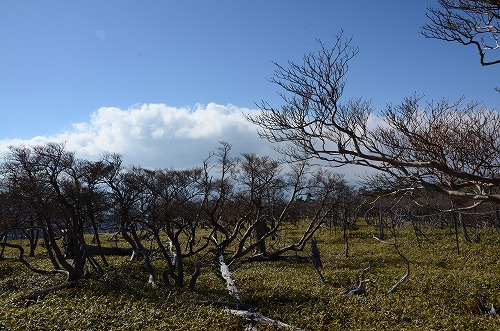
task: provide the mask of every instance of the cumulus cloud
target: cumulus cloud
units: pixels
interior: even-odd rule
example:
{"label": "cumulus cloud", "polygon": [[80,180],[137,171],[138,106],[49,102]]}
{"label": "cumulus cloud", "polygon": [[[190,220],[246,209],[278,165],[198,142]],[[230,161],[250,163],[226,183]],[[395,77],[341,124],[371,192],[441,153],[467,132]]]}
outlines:
{"label": "cumulus cloud", "polygon": [[[88,121],[73,124],[72,129],[50,136],[36,136],[27,140],[14,139],[0,140],[0,152],[6,152],[11,145],[35,146],[51,142],[65,142],[67,149],[76,152],[77,156],[91,160],[99,158],[104,152],[114,152],[123,155],[124,164],[128,166],[134,165],[150,168],[187,168],[201,165],[208,155],[218,147],[220,141],[225,141],[233,145],[232,156],[238,156],[242,153],[255,153],[259,155],[266,155],[277,158],[281,157],[270,146],[269,142],[260,138],[257,133],[258,128],[245,118],[245,114],[256,114],[259,110],[238,107],[230,104],[224,105],[210,103],[206,105],[199,104],[192,108],[177,108],[162,104],[139,104],[126,109],[111,107],[103,107],[91,114]],[[353,181],[357,179],[356,174],[364,173],[367,169],[353,166],[347,166],[335,170],[346,175],[346,179]],[[375,115],[369,118],[369,128],[383,123]]]}
{"label": "cumulus cloud", "polygon": [[148,104],[136,105],[127,109],[104,107],[91,114],[89,121],[73,124],[72,129],[52,136],[39,136],[26,140],[0,140],[0,149],[4,151],[11,145],[22,145],[31,146],[49,142],[66,142],[67,149],[74,151],[81,157],[93,159],[105,152],[114,152],[122,154],[126,164],[148,167],[166,167],[181,168],[201,165],[202,161],[219,145],[219,141],[226,141],[232,144],[234,156],[244,152],[252,152],[262,155],[273,154],[268,142],[258,138],[257,128],[245,118],[245,114],[251,114],[257,111],[232,105],[221,105],[210,103],[206,105],[196,105],[193,109],[170,107],[164,104]]}

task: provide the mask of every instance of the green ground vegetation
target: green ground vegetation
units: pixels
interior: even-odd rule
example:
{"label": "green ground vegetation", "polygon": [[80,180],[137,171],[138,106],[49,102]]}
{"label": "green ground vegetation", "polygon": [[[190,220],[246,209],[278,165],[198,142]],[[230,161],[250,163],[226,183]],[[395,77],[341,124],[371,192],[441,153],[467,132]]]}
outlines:
{"label": "green ground vegetation", "polygon": [[[391,242],[397,242],[401,251],[410,261],[410,275],[391,295],[385,292],[406,272],[406,266],[393,247],[376,241],[377,228],[361,225],[349,229],[349,257],[345,256],[342,230],[323,228],[316,235],[323,262],[323,273],[328,283],[323,284],[310,263],[298,260],[285,262],[251,262],[232,266],[233,276],[239,289],[243,302],[255,305],[255,310],[271,318],[309,330],[500,330],[500,319],[485,315],[472,316],[471,309],[475,300],[482,296],[488,304],[500,305],[500,235],[496,229],[477,229],[481,242],[468,243],[460,237],[458,254],[454,229],[422,228],[429,241],[421,236],[417,240],[411,227],[401,227],[385,239]],[[53,292],[36,302],[28,302],[22,298],[35,290],[63,282],[59,276],[46,276],[34,274],[20,264],[9,261],[0,261],[0,330],[240,330],[244,321],[220,308],[195,304],[201,300],[232,301],[222,281],[215,276],[215,267],[205,266],[194,290],[182,289],[171,292],[162,287],[152,288],[148,283],[143,263],[123,257],[111,259],[111,266],[103,279],[81,281],[77,287]],[[342,290],[357,284],[361,269],[366,267],[369,261],[372,267],[365,273],[367,278],[376,279],[376,283],[368,283],[366,296],[339,295]],[[41,267],[48,264],[41,250],[29,261]],[[259,330],[277,330],[276,326],[258,325]],[[160,270],[162,261],[154,261]]]}

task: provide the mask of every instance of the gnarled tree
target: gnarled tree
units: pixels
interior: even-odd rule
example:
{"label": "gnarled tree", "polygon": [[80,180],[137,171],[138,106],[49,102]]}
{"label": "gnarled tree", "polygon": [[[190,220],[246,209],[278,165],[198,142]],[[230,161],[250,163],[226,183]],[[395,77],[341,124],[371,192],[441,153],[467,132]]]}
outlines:
{"label": "gnarled tree", "polygon": [[429,7],[426,15],[431,22],[423,26],[422,33],[425,37],[430,38],[453,42],[457,42],[463,45],[471,45],[475,46],[478,52],[481,65],[486,66],[500,63],[500,58],[490,54],[494,51],[500,49],[499,37],[500,35],[500,1],[496,0],[439,0],[440,8]]}
{"label": "gnarled tree", "polygon": [[319,52],[305,55],[301,64],[290,62],[288,68],[277,64],[274,76],[270,80],[284,90],[281,94],[284,104],[280,107],[274,107],[264,101],[259,105],[261,113],[248,119],[261,127],[260,136],[272,142],[288,142],[286,146],[279,147],[281,152],[296,159],[313,158],[325,161],[333,166],[358,165],[378,170],[380,175],[394,188],[415,189],[430,189],[454,196],[480,201],[492,201],[500,204],[500,138],[498,134],[500,127],[500,112],[474,103],[466,105],[460,100],[454,103],[443,102],[421,105],[421,97],[410,97],[397,106],[390,105],[383,111],[378,113],[373,110],[369,101],[361,99],[344,99],[343,94],[349,62],[359,50],[351,45],[351,39],[345,40],[340,33],[331,49],[320,43]]}

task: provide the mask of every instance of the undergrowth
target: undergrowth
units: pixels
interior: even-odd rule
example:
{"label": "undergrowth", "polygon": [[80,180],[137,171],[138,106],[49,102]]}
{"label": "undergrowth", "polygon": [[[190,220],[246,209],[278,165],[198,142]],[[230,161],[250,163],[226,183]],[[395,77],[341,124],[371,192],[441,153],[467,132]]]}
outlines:
{"label": "undergrowth", "polygon": [[[483,296],[487,303],[500,304],[500,236],[494,229],[482,229],[480,243],[468,243],[460,237],[458,253],[454,235],[449,229],[428,228],[422,229],[430,240],[423,238],[418,242],[411,228],[398,228],[395,236],[385,238],[391,242],[397,242],[401,251],[410,261],[410,276],[391,294],[385,293],[406,271],[405,265],[392,246],[382,244],[373,239],[376,229],[364,225],[349,230],[350,245],[349,257],[345,257],[342,232],[323,229],[316,235],[323,262],[323,273],[328,283],[322,284],[311,264],[298,260],[290,262],[257,262],[232,265],[232,272],[244,302],[255,305],[255,310],[271,318],[308,330],[444,330],[500,330],[500,319],[486,315],[472,316],[470,310],[475,300]],[[169,291],[162,287],[153,288],[147,284],[147,277],[142,263],[122,257],[110,259],[111,265],[104,279],[82,281],[77,287],[52,293],[37,302],[26,302],[21,298],[35,290],[63,282],[60,276],[48,277],[32,273],[21,265],[8,261],[0,261],[0,330],[240,330],[243,326],[242,320],[221,308],[198,305],[196,301],[207,300],[231,301],[223,283],[215,276],[212,267],[204,267],[195,289]],[[361,269],[367,267],[369,261],[371,265],[365,276],[377,281],[367,285],[367,294],[362,296],[347,296],[338,294],[343,290],[357,284]],[[44,257],[39,253],[29,261],[38,265],[48,265]],[[276,326],[258,325],[259,330],[277,330]],[[157,267],[162,268],[158,260]]]}

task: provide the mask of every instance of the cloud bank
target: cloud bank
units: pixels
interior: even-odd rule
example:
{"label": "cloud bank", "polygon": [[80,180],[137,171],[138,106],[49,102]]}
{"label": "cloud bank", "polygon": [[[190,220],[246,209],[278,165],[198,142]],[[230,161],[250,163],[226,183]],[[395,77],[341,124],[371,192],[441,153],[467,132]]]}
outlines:
{"label": "cloud bank", "polygon": [[[210,103],[206,105],[197,105],[193,108],[177,108],[162,104],[139,104],[126,109],[111,107],[103,107],[91,114],[89,121],[73,124],[72,129],[50,136],[36,136],[30,139],[10,139],[0,140],[0,153],[5,153],[11,145],[35,146],[51,142],[64,142],[68,150],[76,152],[77,157],[93,160],[98,159],[105,151],[122,154],[125,166],[139,166],[147,168],[171,168],[180,169],[201,166],[203,161],[218,147],[220,141],[225,141],[233,145],[232,156],[238,156],[242,153],[251,153],[279,158],[279,154],[272,149],[269,142],[260,138],[257,133],[258,127],[247,120],[245,115],[257,114],[259,110],[238,107],[230,104],[224,105]],[[344,174],[347,180],[354,181],[358,179],[357,174],[364,173],[370,169],[353,166],[346,166],[334,170]],[[375,115],[369,119],[369,126],[373,127],[384,124]]]}
{"label": "cloud bank", "polygon": [[258,111],[234,106],[210,103],[206,105],[196,105],[193,109],[170,107],[164,104],[143,104],[124,109],[112,107],[104,107],[91,114],[89,121],[73,124],[72,129],[52,136],[37,136],[27,140],[11,139],[0,141],[0,150],[6,152],[9,145],[23,145],[30,146],[53,142],[66,142],[67,149],[76,152],[79,157],[94,159],[106,152],[115,152],[123,155],[125,164],[159,168],[182,168],[199,166],[212,150],[218,147],[220,141],[226,141],[233,145],[233,155],[246,152],[250,152],[262,155],[274,154],[268,142],[258,137],[257,128],[245,118],[245,114],[252,114]]}

